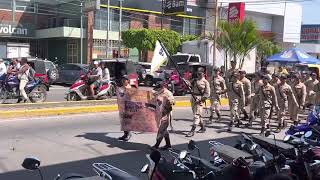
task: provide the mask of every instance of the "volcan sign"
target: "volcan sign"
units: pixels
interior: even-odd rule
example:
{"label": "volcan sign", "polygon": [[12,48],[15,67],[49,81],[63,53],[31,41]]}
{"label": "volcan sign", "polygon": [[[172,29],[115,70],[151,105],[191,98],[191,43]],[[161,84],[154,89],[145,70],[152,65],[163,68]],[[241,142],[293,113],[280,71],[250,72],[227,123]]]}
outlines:
{"label": "volcan sign", "polygon": [[32,37],[34,34],[34,30],[31,26],[18,24],[10,22],[5,22],[7,23],[0,23],[0,36],[15,37],[13,36],[24,37]]}
{"label": "volcan sign", "polygon": [[231,22],[239,20],[241,22],[243,22],[245,15],[245,3],[241,2],[237,3],[229,3],[228,14],[228,21]]}
{"label": "volcan sign", "polygon": [[164,14],[171,14],[169,15],[178,14],[185,13],[185,4],[186,6],[185,0],[164,0],[163,4],[163,8]]}

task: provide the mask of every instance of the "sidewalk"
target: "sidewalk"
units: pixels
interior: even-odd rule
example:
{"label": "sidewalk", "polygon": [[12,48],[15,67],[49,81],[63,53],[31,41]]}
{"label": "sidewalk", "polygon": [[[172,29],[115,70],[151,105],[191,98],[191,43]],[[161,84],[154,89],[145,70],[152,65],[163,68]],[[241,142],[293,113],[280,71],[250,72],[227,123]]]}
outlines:
{"label": "sidewalk", "polygon": [[[106,100],[102,100],[80,101],[76,101],[54,102],[49,102],[41,103],[33,104],[35,103],[19,104],[8,104],[0,105],[0,120],[12,118],[23,117],[45,116],[62,115],[73,114],[88,113],[107,112],[118,111],[117,100],[115,99],[108,99]],[[191,106],[190,101],[190,97],[175,97],[176,101],[175,107],[187,107]],[[220,104],[224,106],[229,104],[227,99],[222,99]],[[210,106],[210,101],[207,101],[207,106]]]}

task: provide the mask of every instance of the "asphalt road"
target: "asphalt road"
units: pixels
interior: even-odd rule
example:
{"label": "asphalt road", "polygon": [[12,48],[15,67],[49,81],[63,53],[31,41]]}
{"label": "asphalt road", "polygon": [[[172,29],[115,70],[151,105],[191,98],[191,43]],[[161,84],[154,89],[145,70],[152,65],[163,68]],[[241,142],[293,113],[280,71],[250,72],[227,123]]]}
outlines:
{"label": "asphalt road", "polygon": [[66,101],[65,96],[66,98],[66,93],[68,92],[69,88],[70,87],[56,85],[52,85],[49,90],[48,94],[47,98],[47,102],[57,102]]}
{"label": "asphalt road", "polygon": [[[22,170],[21,164],[24,158],[31,155],[40,158],[42,169],[45,179],[52,179],[59,173],[61,174],[71,172],[79,173],[87,175],[95,175],[91,167],[92,163],[97,162],[107,162],[132,174],[140,176],[141,179],[147,179],[144,175],[139,174],[140,169],[147,161],[145,154],[150,152],[148,147],[155,143],[156,134],[152,133],[138,133],[134,134],[130,142],[119,142],[116,138],[122,135],[117,111],[112,113],[106,113],[49,117],[28,119],[24,118],[0,122],[0,179],[9,180],[33,180],[40,179],[37,172]],[[226,132],[226,125],[229,121],[227,116],[224,116],[221,122],[208,125],[206,134],[196,134],[192,139],[196,141],[201,149],[203,157],[208,157],[209,147],[208,140],[216,139],[217,141],[228,144],[234,144],[240,132],[244,131],[248,133],[259,133],[259,127],[255,126],[251,129],[242,129],[236,128],[230,133]],[[178,108],[174,110],[173,132],[171,134],[172,143],[176,149],[186,149],[189,139],[184,136],[190,129],[192,122],[192,111],[188,108]],[[284,133],[281,133],[276,136],[281,139]]]}

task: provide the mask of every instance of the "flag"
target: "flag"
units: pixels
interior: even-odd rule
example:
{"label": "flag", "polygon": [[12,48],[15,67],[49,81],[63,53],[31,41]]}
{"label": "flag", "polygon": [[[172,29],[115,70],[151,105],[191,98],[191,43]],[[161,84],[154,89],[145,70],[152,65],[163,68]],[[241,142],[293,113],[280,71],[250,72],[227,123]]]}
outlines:
{"label": "flag", "polygon": [[151,69],[150,73],[153,74],[158,70],[159,70],[161,66],[166,64],[168,61],[168,57],[164,50],[160,44],[159,40],[158,42],[157,40],[155,48],[154,53],[151,64]]}

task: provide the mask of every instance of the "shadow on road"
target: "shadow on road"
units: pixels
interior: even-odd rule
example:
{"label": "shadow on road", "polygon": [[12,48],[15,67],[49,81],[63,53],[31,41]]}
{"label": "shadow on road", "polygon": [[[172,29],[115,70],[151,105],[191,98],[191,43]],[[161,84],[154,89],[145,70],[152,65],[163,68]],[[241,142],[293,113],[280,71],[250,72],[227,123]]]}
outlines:
{"label": "shadow on road", "polygon": [[[147,179],[146,176],[139,173],[141,168],[147,161],[145,154],[150,152],[149,148],[144,144],[132,142],[125,143],[116,141],[112,138],[106,136],[105,137],[106,133],[86,133],[85,135],[81,135],[77,137],[83,137],[91,140],[104,142],[111,145],[113,147],[117,147],[125,149],[137,149],[135,151],[107,156],[103,156],[95,158],[69,162],[47,166],[41,167],[45,179],[54,179],[58,174],[73,173],[79,173],[88,176],[92,176],[96,175],[92,169],[92,164],[98,162],[104,162],[109,163],[126,171],[132,174],[140,177],[140,179]],[[40,179],[38,173],[25,170],[19,170],[17,171],[9,172],[0,174],[0,180],[36,180]],[[201,152],[201,156],[205,158],[209,158],[209,151],[210,145],[208,144],[208,140],[196,142],[200,148]],[[237,141],[237,137],[229,137],[215,140],[222,143],[230,145],[234,145]],[[187,141],[186,143],[174,146],[174,148],[180,150],[187,149]],[[48,157],[50,154],[48,151]],[[23,160],[21,158],[21,163]]]}

